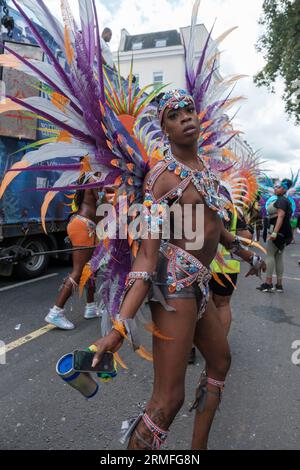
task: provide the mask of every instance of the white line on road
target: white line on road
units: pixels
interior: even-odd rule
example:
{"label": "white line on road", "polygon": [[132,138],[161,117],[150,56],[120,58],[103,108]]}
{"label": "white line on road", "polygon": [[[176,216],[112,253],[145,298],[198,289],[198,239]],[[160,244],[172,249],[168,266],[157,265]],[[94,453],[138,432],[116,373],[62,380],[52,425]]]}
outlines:
{"label": "white line on road", "polygon": [[300,278],[297,278],[284,276],[283,278],[289,280],[300,281]]}
{"label": "white line on road", "polygon": [[10,343],[5,347],[5,351],[8,352],[31,341],[47,333],[53,329],[56,328],[54,325],[46,325],[38,330],[34,331],[23,337],[15,341]]}
{"label": "white line on road", "polygon": [[0,293],[1,292],[13,289],[14,288],[29,284],[41,281],[47,279],[57,276],[58,276],[58,273],[54,273],[49,275],[48,275],[35,279],[11,285],[0,289]]}

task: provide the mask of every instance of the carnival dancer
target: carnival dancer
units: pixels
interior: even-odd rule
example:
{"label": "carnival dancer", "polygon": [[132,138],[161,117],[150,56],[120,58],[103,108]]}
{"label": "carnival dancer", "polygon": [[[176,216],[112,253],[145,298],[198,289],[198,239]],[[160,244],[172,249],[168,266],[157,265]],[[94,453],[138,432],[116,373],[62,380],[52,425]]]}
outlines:
{"label": "carnival dancer", "polygon": [[[237,252],[242,251],[238,238],[226,231],[221,218],[225,216],[228,202],[220,193],[217,179],[198,153],[198,144],[200,125],[193,98],[181,89],[165,94],[159,106],[159,115],[163,130],[171,143],[163,161],[155,166],[145,180],[145,208],[160,204],[173,206],[179,204],[182,209],[189,203],[193,206],[193,225],[195,222],[197,205],[204,205],[204,243],[192,251],[186,250],[186,244],[191,241],[184,238],[178,239],[174,237],[174,225],[171,237],[166,243],[161,243],[161,237],[155,240],[150,236],[143,240],[129,276],[126,293],[117,319],[110,334],[93,343],[97,349],[94,361],[95,366],[105,351],[117,351],[122,345],[125,336],[133,334],[128,326],[148,294],[154,323],[160,332],[171,340],[163,340],[155,336],[153,340],[154,382],[152,397],[145,410],[135,421],[135,426],[131,431],[129,449],[157,449],[166,440],[169,428],[184,401],[184,381],[189,354],[193,341],[206,360],[206,372],[201,378],[193,408],[196,412],[192,449],[206,449],[209,431],[224,388],[226,376],[230,366],[230,351],[224,329],[219,321],[213,302],[209,298],[210,264],[215,256],[220,242],[228,249]],[[246,252],[253,273],[262,267],[262,263],[253,252]],[[197,242],[197,236],[192,242]]]}
{"label": "carnival dancer", "polygon": [[[50,310],[48,314],[45,318],[46,322],[54,325],[61,329],[70,330],[75,328],[74,324],[65,317],[65,305],[67,301],[79,288],[79,283],[84,268],[91,258],[98,241],[96,233],[96,226],[97,220],[96,215],[97,207],[103,202],[105,193],[99,192],[95,189],[77,191],[74,200],[74,212],[67,227],[67,232],[73,248],[89,248],[91,249],[72,251],[73,269],[69,276],[65,279],[54,306]],[[87,303],[85,307],[84,318],[89,319],[97,318],[99,314],[97,304],[95,301],[95,279],[89,279],[86,288]],[[87,175],[87,178],[81,178],[81,185],[86,181],[91,183],[97,181],[96,177]]]}
{"label": "carnival dancer", "polygon": [[[36,190],[47,192],[42,209],[43,217],[50,202],[59,191],[99,188],[99,182],[74,185],[86,164],[100,173],[103,186],[113,185],[117,188],[113,203],[117,216],[126,214],[129,220],[136,221],[137,216],[125,208],[119,199],[126,197],[131,205],[144,203],[145,221],[152,221],[152,208],[166,208],[175,204],[180,209],[192,203],[192,221],[196,222],[197,207],[204,208],[203,244],[190,250],[186,243],[188,238],[167,237],[166,243],[161,243],[161,232],[156,233],[156,238],[135,239],[129,229],[127,238],[106,236],[99,244],[90,262],[90,275],[95,275],[105,258],[104,282],[100,285],[100,295],[106,303],[108,314],[104,338],[96,342],[96,362],[104,351],[118,351],[125,336],[132,343],[137,353],[147,359],[151,359],[137,338],[134,316],[149,292],[154,322],[146,327],[153,335],[153,354],[155,377],[153,396],[145,412],[133,421],[126,434],[130,439],[130,448],[158,448],[166,439],[168,429],[183,402],[185,370],[193,340],[205,357],[207,365],[206,373],[201,377],[194,406],[196,413],[193,449],[206,449],[211,424],[220,400],[230,363],[230,354],[227,339],[209,296],[210,265],[220,241],[227,249],[241,253],[241,241],[226,231],[221,219],[232,206],[232,202],[221,189],[219,178],[210,170],[207,161],[229,155],[223,148],[236,133],[228,126],[227,110],[237,99],[222,97],[235,80],[212,81],[219,61],[208,37],[195,72],[190,66],[186,72],[194,95],[178,90],[167,93],[160,103],[158,117],[144,124],[140,116],[155,95],[145,97],[144,91],[129,83],[104,80],[99,30],[95,1],[79,0],[81,27],[77,26],[66,0],[61,0],[64,28],[41,0],[21,0],[24,5],[38,17],[40,24],[48,30],[66,58],[67,67],[63,67],[44,41],[40,33],[17,0],[12,1],[30,28],[36,40],[50,61],[44,62],[24,58],[8,46],[0,63],[18,69],[46,83],[45,92],[50,98],[42,96],[23,99],[9,96],[0,111],[24,110],[45,119],[59,129],[53,131],[54,137],[41,142],[8,172],[1,185],[0,196],[19,171],[35,171],[35,165],[56,158],[86,158],[84,162],[49,167],[64,173],[52,188],[40,188]],[[252,252],[247,252],[251,274],[260,273],[263,261]],[[189,47],[188,54],[190,65],[194,62],[193,47]],[[194,27],[199,4],[196,0],[193,18]],[[153,216],[154,227],[164,221]]]}

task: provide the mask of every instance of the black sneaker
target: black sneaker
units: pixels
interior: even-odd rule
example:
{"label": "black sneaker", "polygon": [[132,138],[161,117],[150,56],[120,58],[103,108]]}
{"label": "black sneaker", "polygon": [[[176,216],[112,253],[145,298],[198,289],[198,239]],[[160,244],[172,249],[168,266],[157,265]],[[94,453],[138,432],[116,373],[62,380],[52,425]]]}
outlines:
{"label": "black sneaker", "polygon": [[196,349],[197,348],[193,347],[190,353],[189,360],[188,359],[188,364],[193,365],[195,364],[196,358]]}
{"label": "black sneaker", "polygon": [[273,284],[270,284],[264,283],[259,287],[256,289],[259,290],[262,292],[267,292],[272,293],[274,291]]}
{"label": "black sneaker", "polygon": [[275,286],[276,292],[283,293],[284,291],[282,285],[275,284],[277,285]]}

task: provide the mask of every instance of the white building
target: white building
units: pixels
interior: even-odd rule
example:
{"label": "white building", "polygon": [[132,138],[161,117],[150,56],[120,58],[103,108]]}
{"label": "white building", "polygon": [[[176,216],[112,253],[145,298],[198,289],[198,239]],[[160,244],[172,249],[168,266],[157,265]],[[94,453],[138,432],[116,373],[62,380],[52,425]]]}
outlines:
{"label": "white building", "polygon": [[[190,34],[190,26],[181,28],[179,33],[177,30],[162,31],[151,33],[135,35],[130,35],[126,29],[122,29],[119,51],[114,53],[114,60],[117,65],[119,60],[121,75],[125,78],[129,76],[132,59],[133,57],[133,72],[138,81],[140,88],[150,84],[159,85],[163,83],[168,85],[167,89],[176,88],[186,88],[185,69],[184,43],[188,45]],[[209,33],[204,24],[196,24],[195,57],[195,63],[199,58],[208,37]],[[247,142],[236,136],[227,147],[239,156],[253,154],[253,151]],[[214,75],[214,80],[223,80],[220,72],[216,71]],[[211,38],[209,46],[213,45],[213,41]]]}
{"label": "white building", "polygon": [[[190,26],[184,28],[180,28],[180,32],[173,30],[131,36],[126,29],[122,29],[119,51],[114,53],[114,60],[116,64],[120,60],[121,73],[123,77],[127,77],[130,71],[132,56],[134,60],[133,67],[133,72],[139,81],[140,87],[150,84],[159,84],[164,83],[170,85],[170,88],[185,88],[185,75],[184,52],[183,39],[187,45],[189,40]],[[203,24],[198,24],[196,28],[195,60],[198,58],[205,42],[208,36],[208,32]],[[221,78],[217,73],[216,77]]]}

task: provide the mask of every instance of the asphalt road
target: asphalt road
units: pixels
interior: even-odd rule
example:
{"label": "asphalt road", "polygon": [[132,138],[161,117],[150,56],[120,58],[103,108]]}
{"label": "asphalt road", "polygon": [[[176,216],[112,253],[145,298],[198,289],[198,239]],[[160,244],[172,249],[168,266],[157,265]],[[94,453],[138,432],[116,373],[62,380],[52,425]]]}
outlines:
{"label": "asphalt road", "polygon": [[[129,368],[127,372],[122,370],[113,382],[101,385],[100,392],[89,402],[61,380],[55,373],[56,362],[61,356],[78,348],[84,348],[98,338],[100,331],[99,319],[87,321],[83,319],[83,301],[74,299],[67,312],[68,318],[76,324],[76,329],[69,332],[54,330],[15,348],[7,353],[6,364],[0,365],[0,449],[25,449],[66,450],[70,449],[97,450],[124,449],[118,440],[121,422],[135,414],[139,405],[143,406],[150,395],[152,383],[152,365],[135,356],[126,344],[121,353]],[[300,338],[300,268],[297,263],[300,258],[300,241],[298,237],[298,244],[290,246],[286,253],[285,294],[263,294],[255,289],[258,284],[257,278],[245,279],[240,275],[239,288],[232,301],[234,318],[230,338],[233,361],[220,411],[217,415],[213,426],[209,445],[211,449],[300,449],[300,367],[292,363],[292,343]],[[58,287],[68,270],[54,264],[47,274],[53,276],[28,284],[21,284],[14,280],[0,279],[0,339],[8,345],[23,337],[30,339],[30,334],[44,326],[44,318],[54,301]],[[193,417],[188,411],[203,363],[198,354],[196,365],[188,367],[186,382],[186,401],[171,429],[167,449],[189,450],[192,431]],[[151,336],[145,336],[145,342],[150,349]]]}

